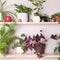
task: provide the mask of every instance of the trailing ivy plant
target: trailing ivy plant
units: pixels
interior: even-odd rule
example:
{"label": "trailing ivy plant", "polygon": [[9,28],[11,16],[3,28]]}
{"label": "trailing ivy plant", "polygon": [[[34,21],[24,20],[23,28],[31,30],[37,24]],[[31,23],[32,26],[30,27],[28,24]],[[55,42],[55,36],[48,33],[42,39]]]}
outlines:
{"label": "trailing ivy plant", "polygon": [[4,54],[3,55],[7,54],[7,48],[9,48],[9,45],[16,39],[20,39],[20,38],[14,35],[15,31],[14,28],[16,24],[17,23],[12,23],[14,24],[5,24],[1,27],[0,32],[0,53]]}
{"label": "trailing ivy plant", "polygon": [[31,3],[35,6],[34,10],[36,10],[36,11],[35,15],[39,15],[40,10],[44,9],[43,8],[43,3],[47,2],[45,1],[47,0],[28,0],[31,2],[33,2]]}

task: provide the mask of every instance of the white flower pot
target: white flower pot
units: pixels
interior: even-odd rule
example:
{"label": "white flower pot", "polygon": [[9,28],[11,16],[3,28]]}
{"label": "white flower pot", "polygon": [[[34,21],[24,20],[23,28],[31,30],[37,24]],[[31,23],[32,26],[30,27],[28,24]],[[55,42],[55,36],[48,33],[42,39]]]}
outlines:
{"label": "white flower pot", "polygon": [[28,49],[26,52],[26,54],[34,54],[35,50],[33,48],[32,50]]}
{"label": "white flower pot", "polygon": [[40,22],[40,17],[38,16],[33,16],[33,20],[32,18],[33,22]]}
{"label": "white flower pot", "polygon": [[16,53],[21,54],[24,52],[22,48],[20,47],[16,47]]}
{"label": "white flower pot", "polygon": [[54,54],[54,49],[57,45],[58,41],[53,39],[49,39],[47,42],[46,46],[45,53],[50,54]]}
{"label": "white flower pot", "polygon": [[18,13],[17,15],[17,19],[20,20],[22,21],[20,22],[27,22],[28,20],[28,14],[26,13]]}
{"label": "white flower pot", "polygon": [[2,21],[2,13],[0,11],[0,21]]}

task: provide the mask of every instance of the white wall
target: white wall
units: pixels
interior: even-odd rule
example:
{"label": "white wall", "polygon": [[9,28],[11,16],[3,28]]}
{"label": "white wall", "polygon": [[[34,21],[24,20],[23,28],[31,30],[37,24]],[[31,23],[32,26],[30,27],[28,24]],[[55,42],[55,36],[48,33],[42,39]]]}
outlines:
{"label": "white wall", "polygon": [[[58,12],[60,12],[60,0],[47,0],[44,4],[44,9],[41,11],[49,15],[50,17],[51,15],[52,14]],[[28,7],[34,8],[34,6],[29,2],[27,1],[29,0],[7,0],[7,1],[6,5],[15,4],[15,3],[18,4],[22,4]],[[13,7],[13,9],[14,9],[14,8]]]}
{"label": "white wall", "polygon": [[[52,33],[56,34],[60,34],[60,25],[17,25],[15,29],[16,29],[16,33],[14,33],[18,36],[20,36],[20,33],[26,33],[28,35],[36,34],[40,32],[39,31],[40,29],[44,30],[44,32],[47,38],[47,35],[49,38]],[[49,15],[54,14],[52,13],[59,12],[60,10],[60,5],[59,7],[60,1],[60,0],[47,0],[47,1],[44,5],[44,7],[43,12],[48,14]],[[43,58],[39,59],[35,58],[0,58],[0,60],[57,60],[57,58]],[[8,0],[6,4],[6,6],[10,4],[14,4],[15,3],[20,4],[21,3],[29,7],[32,7],[33,9],[33,7],[30,2],[29,2],[26,0]],[[11,51],[13,52],[12,49]],[[5,7],[5,9],[6,9],[6,8]],[[14,8],[13,7],[13,9],[14,9]]]}

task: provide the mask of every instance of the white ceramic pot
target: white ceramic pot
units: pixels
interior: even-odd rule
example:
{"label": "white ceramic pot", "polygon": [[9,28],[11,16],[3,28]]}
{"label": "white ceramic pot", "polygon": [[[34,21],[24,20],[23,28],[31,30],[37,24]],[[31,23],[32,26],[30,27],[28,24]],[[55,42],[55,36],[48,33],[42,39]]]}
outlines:
{"label": "white ceramic pot", "polygon": [[24,52],[22,48],[20,47],[16,47],[16,53],[21,54]]}
{"label": "white ceramic pot", "polygon": [[35,50],[33,48],[32,50],[28,49],[26,52],[26,54],[34,54]]}
{"label": "white ceramic pot", "polygon": [[47,42],[46,46],[45,53],[50,54],[54,54],[54,49],[57,45],[58,41],[53,39],[49,39]]}
{"label": "white ceramic pot", "polygon": [[28,20],[28,14],[26,13],[18,13],[17,15],[17,19],[20,20],[22,21],[20,22],[27,22]]}
{"label": "white ceramic pot", "polygon": [[33,22],[40,22],[40,17],[38,16],[33,16],[33,20],[32,18]]}
{"label": "white ceramic pot", "polygon": [[2,21],[2,13],[0,11],[0,21]]}

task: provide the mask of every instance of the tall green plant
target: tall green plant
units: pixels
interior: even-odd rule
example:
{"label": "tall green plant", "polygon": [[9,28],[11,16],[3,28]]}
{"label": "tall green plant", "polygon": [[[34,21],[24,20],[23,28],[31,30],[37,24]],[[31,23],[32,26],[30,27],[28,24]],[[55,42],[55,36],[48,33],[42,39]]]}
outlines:
{"label": "tall green plant", "polygon": [[15,25],[15,23],[12,24],[8,25],[10,24],[5,24],[1,27],[0,32],[0,52],[5,55],[7,53],[7,49],[11,43],[12,42],[16,39],[20,39],[20,38],[14,35],[15,31],[14,29]]}

